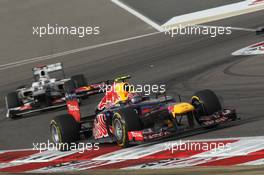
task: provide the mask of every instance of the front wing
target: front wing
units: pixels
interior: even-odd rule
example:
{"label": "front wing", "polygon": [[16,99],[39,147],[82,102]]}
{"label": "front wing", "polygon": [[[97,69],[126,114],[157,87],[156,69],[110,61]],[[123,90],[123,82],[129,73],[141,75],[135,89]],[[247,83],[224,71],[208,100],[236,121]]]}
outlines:
{"label": "front wing", "polygon": [[7,109],[6,117],[9,118],[11,116],[20,116],[29,114],[42,111],[54,109],[62,107],[65,107],[66,105],[67,104],[63,102],[63,103],[56,104],[56,105],[40,107],[34,107],[27,105],[19,107]]}
{"label": "front wing", "polygon": [[197,121],[197,125],[192,127],[174,127],[172,128],[164,127],[157,129],[150,128],[138,131],[129,131],[127,134],[129,142],[133,144],[137,144],[139,143],[157,140],[164,138],[167,138],[171,136],[175,136],[191,131],[204,128],[205,129],[209,129],[216,126],[221,125],[225,125],[223,124],[230,123],[238,119],[236,113],[237,112],[233,109],[224,109],[223,111],[219,112],[216,113],[210,116],[205,116],[200,119],[200,121]]}

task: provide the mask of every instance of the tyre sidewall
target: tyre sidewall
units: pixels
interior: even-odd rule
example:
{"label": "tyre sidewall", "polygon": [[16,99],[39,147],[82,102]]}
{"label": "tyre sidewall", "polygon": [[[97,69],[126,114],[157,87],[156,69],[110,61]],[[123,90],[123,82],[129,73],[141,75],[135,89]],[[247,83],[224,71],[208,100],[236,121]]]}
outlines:
{"label": "tyre sidewall", "polygon": [[[58,116],[54,118],[51,122],[50,127],[55,127],[55,128],[57,131],[59,138],[59,144],[68,144],[68,146],[72,146],[70,145],[76,143],[79,141],[80,137],[79,130],[80,132],[80,124],[75,121],[72,116],[71,116],[67,114],[67,115]],[[50,132],[52,129],[53,128],[50,128]],[[53,139],[53,135],[52,138],[53,142],[54,141]],[[51,133],[52,135],[52,132]]]}
{"label": "tyre sidewall", "polygon": [[211,115],[215,113],[216,112],[218,112],[223,109],[222,108],[219,98],[216,95],[212,90],[208,90],[204,90],[196,92],[193,97],[192,100],[198,100],[201,105],[202,103],[204,111],[204,115]]}

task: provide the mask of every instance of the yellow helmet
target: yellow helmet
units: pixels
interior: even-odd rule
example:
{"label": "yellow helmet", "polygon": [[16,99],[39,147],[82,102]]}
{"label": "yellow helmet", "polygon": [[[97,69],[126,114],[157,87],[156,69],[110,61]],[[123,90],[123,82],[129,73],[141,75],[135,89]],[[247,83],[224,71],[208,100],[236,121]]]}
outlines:
{"label": "yellow helmet", "polygon": [[115,83],[114,89],[117,94],[119,97],[120,101],[126,101],[128,99],[129,93],[131,90],[129,84],[125,82],[121,82],[123,83]]}

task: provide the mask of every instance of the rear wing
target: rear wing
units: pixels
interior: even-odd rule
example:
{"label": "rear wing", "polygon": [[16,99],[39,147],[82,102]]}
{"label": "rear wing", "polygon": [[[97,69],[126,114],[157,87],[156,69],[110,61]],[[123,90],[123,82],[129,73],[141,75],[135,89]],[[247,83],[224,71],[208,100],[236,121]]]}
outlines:
{"label": "rear wing", "polygon": [[[91,83],[81,87],[77,87],[75,86],[73,81],[69,81],[65,82],[64,86],[66,87],[69,87],[69,89],[67,88],[66,93],[69,95],[77,95],[78,97],[82,97],[87,96],[94,95],[107,92],[107,89],[112,87],[113,84],[119,82],[124,82],[132,77],[130,76],[124,76],[114,79],[110,80],[102,81],[95,83]],[[67,97],[66,100],[67,102]],[[72,84],[73,82],[73,86]]]}
{"label": "rear wing", "polygon": [[126,75],[126,76],[119,77],[115,79],[114,78],[114,82],[124,82],[128,80],[129,79],[131,79],[131,76],[130,75]]}
{"label": "rear wing", "polygon": [[44,71],[49,73],[52,72],[62,71],[64,78],[65,76],[63,69],[63,64],[59,62],[60,63],[56,63],[48,65],[43,65],[37,66],[33,68],[32,69],[33,75],[36,80],[36,77],[39,76],[41,71]]}
{"label": "rear wing", "polygon": [[[119,77],[111,80],[102,81],[95,83],[89,84],[89,86],[92,86],[94,88],[105,87],[106,89],[108,85],[112,85],[114,83],[120,82],[124,82],[131,78],[131,77],[130,75],[126,75],[126,76]],[[102,88],[101,89],[102,91]]]}

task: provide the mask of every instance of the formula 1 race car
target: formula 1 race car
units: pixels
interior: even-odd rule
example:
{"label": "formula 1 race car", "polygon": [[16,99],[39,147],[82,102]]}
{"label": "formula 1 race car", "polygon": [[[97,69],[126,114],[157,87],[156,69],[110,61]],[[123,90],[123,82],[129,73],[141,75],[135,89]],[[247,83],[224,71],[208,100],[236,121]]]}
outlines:
{"label": "formula 1 race car", "polygon": [[[39,66],[32,69],[33,72],[34,82],[28,87],[25,85],[19,87],[13,92],[8,93],[5,97],[7,112],[6,117],[14,118],[15,117],[34,112],[55,108],[61,107],[66,105],[65,100],[65,93],[74,93],[80,98],[84,98],[90,95],[100,93],[100,86],[104,86],[104,82],[88,85],[85,77],[81,74],[73,76],[70,78],[66,78],[63,69],[63,63],[55,63],[55,64]],[[58,72],[62,73],[62,79],[54,78],[50,78],[50,74]]]}
{"label": "formula 1 race car", "polygon": [[236,120],[237,117],[235,109],[222,108],[219,100],[215,93],[211,90],[202,90],[195,93],[188,102],[182,102],[180,97],[179,101],[165,94],[158,94],[154,97],[146,96],[138,93],[134,93],[133,89],[126,79],[130,77],[124,77],[123,79],[119,79],[112,84],[110,90],[106,91],[105,95],[97,107],[96,114],[89,116],[81,116],[81,111],[75,95],[73,94],[68,95],[67,100],[68,114],[55,117],[51,122],[50,129],[52,139],[62,151],[66,146],[77,142],[84,138],[90,140],[100,143],[111,142],[115,142],[122,147],[126,147],[130,145],[172,136],[189,130],[193,130],[197,128],[211,128],[221,124]]}
{"label": "formula 1 race car", "polygon": [[264,34],[264,27],[261,27],[257,29],[256,32],[257,35],[261,35]]}

